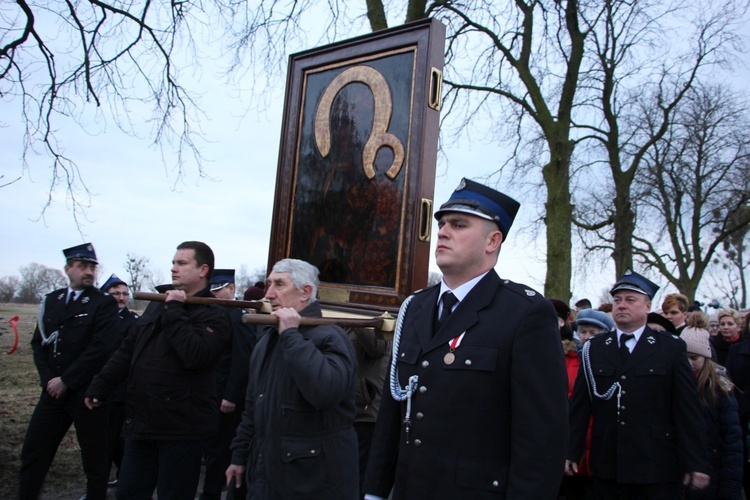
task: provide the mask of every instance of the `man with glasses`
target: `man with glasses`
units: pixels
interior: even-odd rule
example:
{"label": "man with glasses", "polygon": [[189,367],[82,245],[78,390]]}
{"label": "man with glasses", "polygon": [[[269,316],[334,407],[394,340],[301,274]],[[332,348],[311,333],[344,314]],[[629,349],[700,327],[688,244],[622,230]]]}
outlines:
{"label": "man with glasses", "polygon": [[[124,445],[124,440],[121,435],[121,431],[125,418],[125,393],[126,381],[123,381],[114,392],[111,403],[109,431],[108,435],[110,452],[109,457],[109,471],[113,462],[116,467],[118,476],[122,460]],[[113,297],[117,300],[118,314],[119,336],[118,345],[127,334],[128,330],[135,324],[139,316],[127,308],[130,297],[128,285],[115,274],[112,274],[100,289]],[[115,487],[118,481],[116,478],[108,482],[108,486]]]}

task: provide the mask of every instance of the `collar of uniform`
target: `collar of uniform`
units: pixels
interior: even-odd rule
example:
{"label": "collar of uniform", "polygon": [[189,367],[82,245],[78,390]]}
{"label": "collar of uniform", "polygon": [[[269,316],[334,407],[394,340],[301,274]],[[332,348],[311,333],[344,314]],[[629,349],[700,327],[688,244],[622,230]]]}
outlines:
{"label": "collar of uniform", "polygon": [[461,285],[454,289],[450,289],[444,281],[445,280],[441,280],[440,293],[438,294],[437,303],[440,304],[440,299],[444,292],[449,291],[458,299],[459,303],[465,298],[478,282],[488,274],[490,270],[476,277]]}
{"label": "collar of uniform", "polygon": [[71,292],[74,292],[74,301],[78,300],[83,292],[84,292],[84,289],[76,290],[74,290],[68,286],[67,291],[65,296],[66,302],[68,297],[69,297]]}
{"label": "collar of uniform", "polygon": [[622,330],[618,328],[616,329],[618,345],[620,344],[620,338],[623,333],[632,334],[634,335],[634,343],[637,343],[645,330],[646,325],[643,325],[643,326],[636,330],[632,332],[625,332]]}

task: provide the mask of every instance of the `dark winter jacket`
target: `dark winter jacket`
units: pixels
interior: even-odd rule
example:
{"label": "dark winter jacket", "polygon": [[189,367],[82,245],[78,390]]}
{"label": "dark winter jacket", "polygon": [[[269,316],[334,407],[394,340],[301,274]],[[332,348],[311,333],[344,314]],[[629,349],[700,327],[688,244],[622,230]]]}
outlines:
{"label": "dark winter jacket", "polygon": [[692,490],[686,491],[685,498],[704,499],[733,499],[738,500],[742,498],[743,457],[742,442],[742,435],[738,418],[736,401],[732,395],[728,395],[722,391],[718,391],[719,397],[716,405],[702,405],[706,425],[705,436],[710,458],[710,483],[708,487],[702,490]]}
{"label": "dark winter jacket", "polygon": [[[229,320],[223,308],[217,306],[193,305],[175,301],[151,303],[104,368],[93,380],[86,395],[105,401],[119,381],[127,377],[126,414],[123,436],[129,439],[154,440],[190,440],[209,439],[215,434],[218,424],[218,405],[213,371],[230,336]],[[195,296],[211,297],[207,287]]]}
{"label": "dark winter jacket", "polygon": [[[232,464],[246,466],[248,497],[257,500],[283,499],[354,500],[358,495],[358,446],[353,424],[355,413],[355,385],[356,364],[354,350],[344,331],[335,325],[286,329],[280,336],[275,328],[267,330],[252,352],[250,378],[242,420],[232,444]],[[300,316],[321,316],[319,302],[314,302],[300,312]]]}

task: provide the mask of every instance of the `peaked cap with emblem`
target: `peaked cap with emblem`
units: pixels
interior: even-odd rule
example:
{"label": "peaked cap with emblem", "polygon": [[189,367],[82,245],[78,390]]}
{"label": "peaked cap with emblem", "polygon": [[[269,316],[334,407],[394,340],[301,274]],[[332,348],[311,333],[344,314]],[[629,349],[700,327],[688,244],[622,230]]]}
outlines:
{"label": "peaked cap with emblem", "polygon": [[80,245],[68,248],[63,250],[63,253],[67,261],[78,261],[91,262],[98,265],[98,263],[92,243],[85,243]]}
{"label": "peaked cap with emblem", "polygon": [[517,201],[493,189],[469,179],[463,178],[448,200],[440,208],[433,216],[438,220],[445,212],[461,212],[477,216],[484,219],[494,221],[498,226],[503,235],[503,240],[507,239],[508,233],[520,206]]}
{"label": "peaked cap with emblem", "polygon": [[231,283],[235,282],[235,269],[214,269],[211,279],[209,281],[211,291],[215,291],[220,289],[226,286]]}
{"label": "peaked cap with emblem", "polygon": [[127,284],[115,274],[113,273],[101,287],[100,289],[106,292],[110,288],[114,286],[122,284],[127,286]]}
{"label": "peaked cap with emblem", "polygon": [[634,291],[646,295],[651,299],[652,299],[660,287],[643,276],[629,269],[628,269],[619,280],[618,280],[610,291],[610,295],[614,295],[617,291],[626,290]]}

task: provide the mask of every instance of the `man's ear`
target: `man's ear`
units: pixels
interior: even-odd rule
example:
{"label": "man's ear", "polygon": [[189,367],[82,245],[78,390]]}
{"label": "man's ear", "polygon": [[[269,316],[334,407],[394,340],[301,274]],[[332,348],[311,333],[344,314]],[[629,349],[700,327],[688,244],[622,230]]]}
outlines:
{"label": "man's ear", "polygon": [[204,264],[200,266],[199,278],[205,278],[208,276],[209,270],[209,266],[206,264]]}
{"label": "man's ear", "polygon": [[302,288],[303,293],[303,297],[306,302],[310,302],[310,300],[312,293],[313,289],[312,285],[308,284],[304,284]]}
{"label": "man's ear", "polygon": [[496,253],[503,241],[504,237],[502,232],[498,230],[489,233],[487,239],[487,252],[491,254],[492,253]]}

